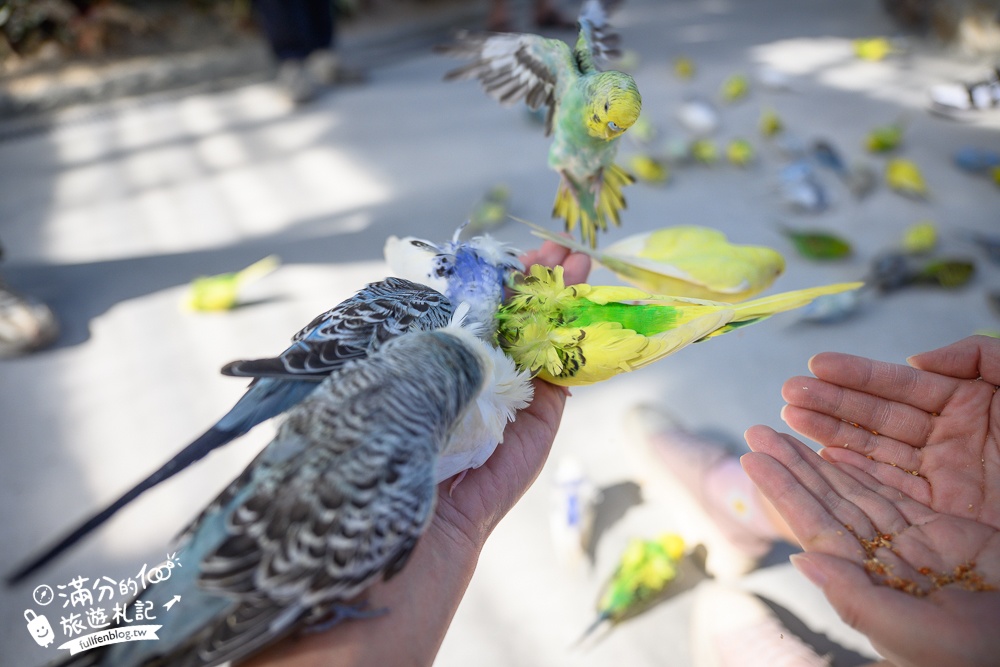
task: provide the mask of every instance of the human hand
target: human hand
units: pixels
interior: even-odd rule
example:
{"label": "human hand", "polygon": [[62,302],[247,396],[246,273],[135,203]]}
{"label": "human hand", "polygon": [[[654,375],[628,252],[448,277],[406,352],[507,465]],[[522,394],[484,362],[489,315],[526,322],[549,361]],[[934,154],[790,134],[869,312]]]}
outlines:
{"label": "human hand", "polygon": [[869,637],[875,647],[896,665],[994,664],[1000,648],[994,625],[1000,614],[1000,425],[1000,404],[994,384],[1000,384],[1000,342],[977,336],[938,350],[910,358],[908,367],[839,354],[823,353],[809,361],[816,378],[797,377],[785,382],[783,419],[796,431],[823,444],[822,458],[796,439],[759,426],[746,432],[753,453],[744,456],[744,469],[790,525],[807,554],[792,557],[796,566],[819,586],[845,621]]}
{"label": "human hand", "polygon": [[[366,597],[370,608],[389,612],[360,622],[345,622],[326,632],[290,638],[247,662],[247,666],[317,667],[331,665],[431,665],[474,571],[478,557],[488,536],[535,480],[544,465],[559,426],[567,394],[566,389],[535,380],[533,401],[504,432],[504,441],[482,467],[470,471],[456,488],[449,479],[440,485],[434,518],[415,548],[408,563],[399,574],[370,588]],[[548,266],[563,265],[567,284],[582,282],[590,271],[590,258],[549,242],[521,257],[526,266],[538,263]]]}

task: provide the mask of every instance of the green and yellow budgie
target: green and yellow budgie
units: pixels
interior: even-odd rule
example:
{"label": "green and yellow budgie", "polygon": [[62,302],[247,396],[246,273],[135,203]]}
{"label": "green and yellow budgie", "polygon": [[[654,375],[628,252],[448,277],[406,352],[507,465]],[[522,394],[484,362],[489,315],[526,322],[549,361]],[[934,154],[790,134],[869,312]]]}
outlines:
{"label": "green and yellow budgie", "polygon": [[597,604],[598,617],[584,634],[581,641],[605,622],[616,624],[647,609],[678,575],[678,564],[685,552],[685,544],[680,535],[673,533],[666,533],[655,539],[634,539],[630,541],[621,556],[616,570],[604,586]]}
{"label": "green and yellow budgie", "polygon": [[250,283],[255,281],[276,270],[280,264],[280,259],[274,255],[270,255],[239,271],[209,276],[196,277],[191,283],[185,298],[185,307],[197,311],[221,311],[230,310],[239,305],[240,290]]}
{"label": "green and yellow budgie", "polygon": [[532,229],[534,235],[588,255],[628,283],[651,293],[730,302],[742,301],[767,289],[785,270],[785,260],[779,252],[768,247],[731,244],[722,232],[711,228],[689,225],[668,227],[627,237],[601,250],[593,250],[572,240],[526,222]]}
{"label": "green and yellow budgie", "polygon": [[632,177],[614,163],[619,137],[637,121],[641,108],[641,97],[633,77],[620,71],[601,71],[597,65],[613,53],[617,36],[609,31],[606,6],[597,0],[588,0],[581,9],[579,38],[572,49],[564,41],[528,34],[462,34],[454,44],[437,47],[438,51],[454,56],[472,59],[472,63],[446,73],[445,80],[478,78],[487,93],[506,106],[523,100],[532,110],[547,106],[546,134],[553,137],[547,164],[561,175],[552,216],[564,219],[567,231],[572,231],[579,223],[583,241],[596,248],[597,229],[606,230],[609,222],[620,225],[620,211],[626,206],[621,188],[633,182]]}
{"label": "green and yellow budgie", "polygon": [[686,346],[763,320],[774,314],[806,305],[819,296],[860,288],[862,283],[843,283],[776,294],[736,304],[653,294],[630,287],[578,285],[565,286],[562,267],[549,268],[535,264],[526,275],[512,285],[513,294],[500,309],[498,341],[519,367],[551,383],[566,386],[579,386],[603,381],[621,373],[639,369],[673,353]]}

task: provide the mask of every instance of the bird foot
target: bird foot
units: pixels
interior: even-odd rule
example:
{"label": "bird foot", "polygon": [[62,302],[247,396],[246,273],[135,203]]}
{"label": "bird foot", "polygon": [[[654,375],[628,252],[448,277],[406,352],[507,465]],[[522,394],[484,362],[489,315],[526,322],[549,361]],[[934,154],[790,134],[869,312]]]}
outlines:
{"label": "bird foot", "polygon": [[468,470],[463,470],[454,477],[452,482],[449,486],[449,497],[453,495],[454,491],[458,486],[464,479],[468,472]]}
{"label": "bird foot", "polygon": [[388,612],[388,608],[368,609],[367,600],[352,605],[334,604],[327,608],[321,620],[311,623],[304,628],[304,632],[311,634],[324,632],[346,620],[364,620],[378,617]]}

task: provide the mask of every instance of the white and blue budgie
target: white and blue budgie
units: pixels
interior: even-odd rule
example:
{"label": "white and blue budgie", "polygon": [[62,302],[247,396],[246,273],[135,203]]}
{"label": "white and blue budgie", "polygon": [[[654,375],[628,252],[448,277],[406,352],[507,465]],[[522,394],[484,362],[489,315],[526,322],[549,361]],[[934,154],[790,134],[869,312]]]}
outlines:
{"label": "white and blue budgie", "polygon": [[[529,376],[517,372],[507,356],[455,322],[444,329],[399,335],[368,356],[345,364],[290,412],[274,439],[181,536],[173,576],[147,588],[139,597],[158,608],[179,594],[184,612],[159,615],[159,641],[129,642],[93,649],[68,659],[62,666],[119,667],[160,664],[206,667],[243,659],[281,638],[308,626],[326,627],[341,620],[372,614],[355,600],[378,580],[399,573],[433,516],[437,484],[452,471],[441,471],[442,462],[467,447],[466,435],[480,441],[499,441],[509,418],[532,397]],[[519,388],[512,392],[495,382],[502,377]],[[480,419],[483,414],[503,416],[496,419]]]}

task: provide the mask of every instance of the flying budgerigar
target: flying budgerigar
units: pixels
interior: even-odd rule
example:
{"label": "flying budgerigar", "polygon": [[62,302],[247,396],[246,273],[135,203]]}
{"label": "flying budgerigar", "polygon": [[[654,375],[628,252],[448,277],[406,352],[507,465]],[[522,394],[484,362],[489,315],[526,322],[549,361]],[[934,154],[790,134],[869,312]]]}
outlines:
{"label": "flying budgerigar", "polygon": [[[105,645],[66,659],[62,667],[137,667],[148,664],[206,666],[244,659],[279,639],[303,628],[321,629],[347,619],[360,619],[386,610],[369,610],[358,600],[373,583],[399,573],[434,515],[440,461],[466,445],[459,427],[470,413],[494,410],[499,400],[491,368],[504,366],[515,374],[511,360],[456,321],[443,329],[408,333],[391,339],[370,355],[345,364],[288,414],[270,445],[207,507],[181,537],[173,558],[182,566],[139,594],[138,602],[158,611],[158,640]],[[501,438],[507,418],[484,423],[480,439]],[[163,605],[180,595],[176,610],[166,612]]]}
{"label": "flying budgerigar", "polygon": [[618,138],[639,119],[641,97],[634,79],[626,73],[598,68],[614,51],[618,36],[610,32],[607,17],[609,1],[587,0],[579,14],[580,34],[573,49],[563,41],[530,34],[501,33],[463,34],[453,44],[437,47],[440,52],[471,60],[470,64],[446,73],[447,80],[477,78],[487,93],[506,106],[523,100],[532,110],[547,106],[546,134],[553,137],[548,159],[549,166],[560,174],[561,180],[554,203],[553,216],[564,219],[569,232],[579,223],[583,241],[595,248],[597,229],[606,230],[609,221],[618,226],[625,203],[621,190],[634,179],[614,163]]}
{"label": "flying budgerigar", "polygon": [[768,247],[741,245],[730,243],[724,233],[711,228],[692,225],[678,225],[626,237],[605,248],[595,250],[525,221],[531,227],[534,235],[588,255],[629,284],[652,293],[733,302],[745,300],[767,289],[784,272],[785,260],[779,252]]}
{"label": "flying budgerigar", "polygon": [[836,293],[859,288],[863,283],[843,283],[776,294],[738,303],[728,303],[652,294],[634,288],[616,286],[564,285],[562,267],[549,268],[534,264],[526,276],[513,284],[514,295],[501,307],[498,340],[520,367],[553,384],[571,386],[592,384],[645,366],[689,345],[763,320],[777,313],[804,306],[820,295]]}

